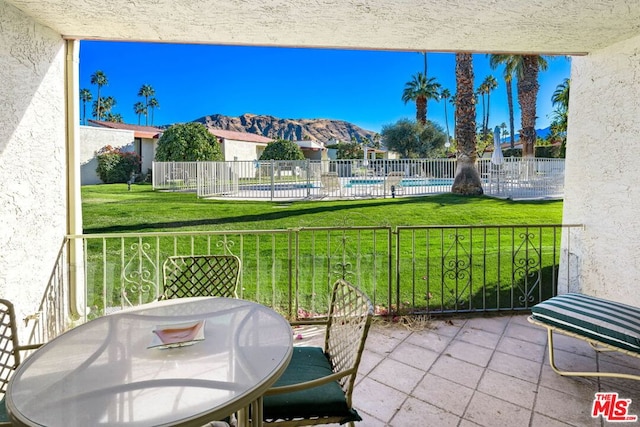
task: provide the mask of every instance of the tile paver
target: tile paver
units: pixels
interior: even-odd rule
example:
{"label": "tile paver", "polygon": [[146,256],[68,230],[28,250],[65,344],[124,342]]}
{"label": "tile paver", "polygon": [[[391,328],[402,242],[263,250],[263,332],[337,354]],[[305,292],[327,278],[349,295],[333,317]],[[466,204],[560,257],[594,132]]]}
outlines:
{"label": "tile paver", "polygon": [[[545,330],[529,324],[525,315],[504,316],[434,320],[423,330],[409,330],[401,325],[384,326],[378,323],[372,326],[359,372],[353,398],[354,406],[363,417],[358,427],[403,426],[422,425],[426,426],[489,427],[508,426],[551,427],[584,426],[603,427],[610,424],[590,415],[596,391],[618,392],[622,398],[632,398],[630,413],[640,415],[640,382],[627,380],[568,377],[559,376],[549,368]],[[597,362],[595,353],[585,342],[556,334],[558,364],[567,369],[595,367]],[[600,368],[639,372],[640,363],[637,359],[617,354],[597,355]]]}

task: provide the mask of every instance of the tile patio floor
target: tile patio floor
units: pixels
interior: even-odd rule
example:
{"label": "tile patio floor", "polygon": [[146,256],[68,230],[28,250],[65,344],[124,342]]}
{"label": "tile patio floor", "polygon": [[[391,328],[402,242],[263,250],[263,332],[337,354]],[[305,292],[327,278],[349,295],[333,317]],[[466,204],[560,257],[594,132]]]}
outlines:
{"label": "tile patio floor", "polygon": [[[621,398],[632,399],[628,413],[640,416],[640,381],[569,377],[558,376],[549,366],[545,329],[528,324],[526,315],[461,318],[427,321],[410,329],[402,325],[375,322],[370,331],[360,368],[353,397],[354,406],[364,419],[356,427],[402,426],[465,427],[479,426],[496,427],[624,426],[636,423],[613,423],[590,417],[595,391],[618,392]],[[612,369],[636,373],[640,372],[640,359],[615,353],[597,355],[586,342],[555,334],[556,362],[559,367],[569,370],[595,370],[598,364],[601,371]]]}

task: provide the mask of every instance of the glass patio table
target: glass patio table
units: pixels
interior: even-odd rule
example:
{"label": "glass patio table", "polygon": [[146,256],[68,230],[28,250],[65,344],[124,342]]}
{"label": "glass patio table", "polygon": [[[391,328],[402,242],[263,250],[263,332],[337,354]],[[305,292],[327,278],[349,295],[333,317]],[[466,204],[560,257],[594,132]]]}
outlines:
{"label": "glass patio table", "polygon": [[240,299],[220,298],[185,298],[156,302],[95,319],[68,331],[44,345],[21,364],[12,378],[6,394],[7,409],[14,424],[20,426],[201,426],[210,421],[222,419],[237,411],[246,414],[246,409],[251,405],[257,425],[261,424],[261,396],[277,379],[286,368],[292,353],[292,333],[289,324],[281,315],[262,305]]}

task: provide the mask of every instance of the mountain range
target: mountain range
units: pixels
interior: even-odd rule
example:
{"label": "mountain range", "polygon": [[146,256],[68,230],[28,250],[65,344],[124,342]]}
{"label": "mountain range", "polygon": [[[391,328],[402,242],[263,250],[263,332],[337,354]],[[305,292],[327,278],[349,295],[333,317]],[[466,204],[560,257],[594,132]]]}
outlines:
{"label": "mountain range", "polygon": [[367,130],[346,121],[325,119],[285,119],[267,115],[244,114],[238,117],[216,114],[200,117],[193,121],[201,123],[210,128],[257,134],[276,139],[295,140],[309,139],[324,142],[335,140],[347,142],[355,138],[360,142],[366,138],[372,141],[376,132]]}
{"label": "mountain range", "polygon": [[[201,117],[192,121],[201,123],[209,128],[251,133],[271,138],[297,141],[305,139],[315,140],[321,142],[339,141],[348,142],[355,138],[358,142],[367,139],[372,140],[377,133],[342,120],[322,119],[292,119],[280,118],[269,115],[258,115],[247,113],[237,117],[215,114]],[[550,132],[550,127],[536,130],[538,138],[546,138]],[[516,141],[520,140],[520,135],[516,133]],[[504,141],[509,141],[508,136]]]}

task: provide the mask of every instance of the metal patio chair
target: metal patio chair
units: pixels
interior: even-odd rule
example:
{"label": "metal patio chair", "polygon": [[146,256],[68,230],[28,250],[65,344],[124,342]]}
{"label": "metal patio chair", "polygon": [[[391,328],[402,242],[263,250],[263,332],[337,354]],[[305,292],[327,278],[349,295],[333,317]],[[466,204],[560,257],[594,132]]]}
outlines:
{"label": "metal patio chair", "polygon": [[348,423],[352,426],[355,421],[361,421],[361,418],[352,406],[352,393],[358,368],[364,348],[373,313],[373,307],[367,296],[348,282],[342,279],[335,282],[326,327],[324,347],[294,347],[292,358],[286,370],[274,385],[264,396],[263,418],[265,424],[280,426],[292,426],[342,423]]}
{"label": "metal patio chair", "polygon": [[402,180],[404,177],[404,172],[398,171],[389,172],[384,182],[385,190],[385,194],[391,194],[395,195],[400,193],[402,190]]}
{"label": "metal patio chair", "polygon": [[35,344],[21,345],[19,341],[17,330],[14,307],[12,303],[5,299],[0,299],[0,426],[11,426],[5,404],[5,395],[9,381],[13,373],[21,362],[21,352],[39,348],[42,344]]}
{"label": "metal patio chair", "polygon": [[164,283],[164,289],[160,299],[165,299],[204,296],[213,296],[237,298],[237,287],[239,280],[241,265],[240,259],[234,255],[194,255],[192,256],[171,256],[163,263]]}
{"label": "metal patio chair", "polygon": [[321,174],[322,193],[324,197],[328,196],[335,195],[337,192],[339,196],[342,196],[342,186],[337,172],[329,172]]}

